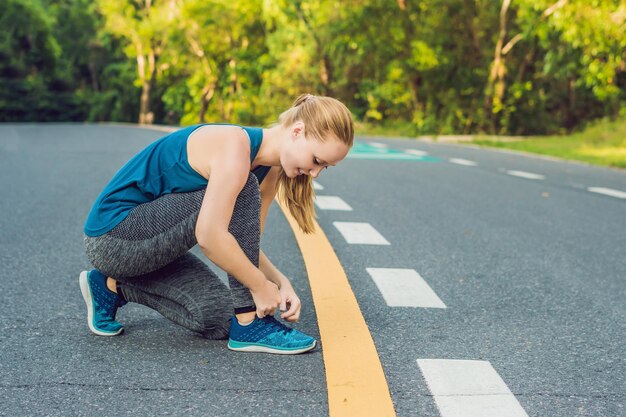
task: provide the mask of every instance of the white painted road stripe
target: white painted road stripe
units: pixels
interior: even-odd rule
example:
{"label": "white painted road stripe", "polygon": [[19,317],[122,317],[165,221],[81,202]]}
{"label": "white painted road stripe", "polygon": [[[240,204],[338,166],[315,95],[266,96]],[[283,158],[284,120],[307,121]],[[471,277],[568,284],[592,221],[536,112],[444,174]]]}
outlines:
{"label": "white painted road stripe", "polygon": [[623,199],[626,199],[626,192],[621,191],[608,188],[600,187],[590,187],[589,186],[588,191],[601,194]]}
{"label": "white painted road stripe", "polygon": [[315,190],[323,190],[324,188],[323,186],[316,181],[314,179],[313,184],[314,191]]}
{"label": "white painted road stripe", "polygon": [[318,208],[324,210],[333,210],[352,211],[352,208],[343,200],[337,196],[316,196],[314,201]]}
{"label": "white painted road stripe", "polygon": [[529,417],[500,376],[488,361],[429,359],[418,359],[417,363],[433,396],[442,417]]}
{"label": "white painted road stripe", "polygon": [[416,270],[410,269],[378,268],[365,268],[377,286],[388,306],[399,307],[447,308],[441,300]]}
{"label": "white painted road stripe", "polygon": [[413,149],[408,149],[404,151],[406,153],[418,156],[424,156],[428,155],[428,153],[424,151]]}
{"label": "white painted road stripe", "polygon": [[367,153],[363,154],[355,153],[349,153],[346,158],[353,159],[370,159],[393,160],[415,160],[420,157],[417,155],[411,155],[405,152],[401,153],[388,153],[384,149],[379,149],[375,151],[381,153]]}
{"label": "white painted road stripe", "polygon": [[468,160],[457,158],[451,158],[450,157],[449,162],[456,164],[467,166],[476,166],[477,164],[476,162]]}
{"label": "white painted road stripe", "polygon": [[510,170],[505,172],[510,175],[515,176],[521,177],[529,179],[541,180],[545,179],[545,176],[538,174],[531,173],[522,171],[521,171]]}
{"label": "white painted road stripe", "polygon": [[381,148],[387,148],[388,146],[388,145],[383,143],[377,142],[369,142],[369,145],[374,147]]}
{"label": "white painted road stripe", "polygon": [[390,245],[390,243],[377,231],[368,223],[350,222],[333,222],[333,225],[336,227],[349,244],[362,244],[385,245]]}

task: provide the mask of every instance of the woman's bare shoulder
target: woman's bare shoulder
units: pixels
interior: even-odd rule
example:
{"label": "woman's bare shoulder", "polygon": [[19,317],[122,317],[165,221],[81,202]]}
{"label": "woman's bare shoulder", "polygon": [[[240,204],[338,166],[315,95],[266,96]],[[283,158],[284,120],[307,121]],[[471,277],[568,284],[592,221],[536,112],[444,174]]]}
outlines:
{"label": "woman's bare shoulder", "polygon": [[221,163],[230,161],[237,164],[245,160],[249,163],[250,159],[250,142],[246,133],[240,126],[224,125],[207,125],[199,128],[190,135],[187,141],[187,151],[188,161],[191,167],[202,176],[208,179],[212,167],[217,162]]}

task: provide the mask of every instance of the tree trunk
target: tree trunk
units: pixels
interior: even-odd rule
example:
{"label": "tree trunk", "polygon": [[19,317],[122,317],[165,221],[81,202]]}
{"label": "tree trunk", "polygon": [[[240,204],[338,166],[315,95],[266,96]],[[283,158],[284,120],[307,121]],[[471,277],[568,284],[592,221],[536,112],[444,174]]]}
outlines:
{"label": "tree trunk", "polygon": [[323,51],[322,47],[320,43],[318,43],[317,48],[318,52],[318,56],[322,56],[319,62],[320,66],[320,81],[322,85],[323,89],[323,95],[329,96],[333,95],[331,84],[333,79],[333,67],[332,63],[327,55]]}
{"label": "tree trunk", "polygon": [[[144,71],[140,75],[142,83],[142,92],[140,102],[139,124],[153,124],[154,120],[154,113],[151,111],[150,106],[151,93],[155,84],[156,72],[156,65],[158,58],[155,54],[152,47],[148,54],[148,69],[149,73],[146,77],[145,70],[145,63],[143,55],[140,60],[144,63],[140,66]],[[139,56],[138,61],[139,63]]]}
{"label": "tree trunk", "polygon": [[413,105],[413,112],[420,111],[422,110],[420,105],[418,93],[421,86],[422,81],[422,77],[418,72],[413,74],[408,74],[409,76],[408,84],[411,96],[411,100]]}
{"label": "tree trunk", "polygon": [[90,73],[91,86],[94,92],[98,92],[100,91],[98,79],[98,74],[96,66],[96,64],[90,59],[88,63],[89,75]]}
{"label": "tree trunk", "polygon": [[140,105],[139,124],[150,124],[149,117],[149,108],[150,86],[150,82],[143,79],[142,86],[142,92],[141,94]]}
{"label": "tree trunk", "polygon": [[[504,45],[507,30],[506,23],[506,15],[510,6],[511,0],[503,0],[500,15],[500,29],[498,41],[495,49],[493,62],[485,91],[485,107],[486,119],[490,122],[492,133],[496,133],[496,117],[494,109],[502,103],[506,86],[505,82],[506,68],[505,57],[518,42],[523,39],[523,35],[519,33],[512,38]],[[559,0],[543,11],[538,21],[548,18],[556,11],[566,5],[568,0]]]}
{"label": "tree trunk", "polygon": [[566,113],[564,118],[565,122],[565,127],[570,131],[579,121],[577,116],[576,105],[576,79],[572,76],[568,81],[567,85],[568,95],[568,104],[566,109]]}
{"label": "tree trunk", "polygon": [[215,88],[215,84],[213,83],[204,87],[202,91],[201,102],[201,107],[199,113],[199,119],[200,123],[206,123],[206,118],[205,120],[207,110],[210,102],[214,96]]}
{"label": "tree trunk", "polygon": [[237,60],[233,58],[232,57],[229,63],[229,66],[231,70],[230,79],[230,94],[234,96],[238,92],[240,87],[237,74]]}
{"label": "tree trunk", "polygon": [[500,27],[498,39],[494,53],[494,59],[492,63],[485,94],[485,115],[490,124],[491,132],[495,134],[495,123],[494,109],[496,105],[500,105],[504,92],[504,77],[506,70],[504,58],[502,51],[507,30],[506,25],[506,17],[511,0],[503,0],[502,6],[500,12]]}
{"label": "tree trunk", "polygon": [[[409,8],[413,5],[409,5],[405,0],[398,0],[398,8],[403,12],[402,21],[402,25],[404,29],[404,47],[399,57],[401,63],[407,62],[413,46],[412,45],[413,40],[417,38],[415,31],[415,24],[412,22]],[[419,95],[422,79],[421,73],[415,69],[403,65],[406,77],[407,85],[411,95],[411,102],[412,108],[410,110],[412,117],[423,110],[423,107],[419,100]]]}
{"label": "tree trunk", "polygon": [[146,109],[148,105],[149,88],[146,82],[145,67],[145,58],[142,51],[141,45],[136,45],[138,53],[137,56],[137,66],[138,76],[141,82],[142,86],[142,92],[140,100],[139,124],[145,124],[145,120]]}
{"label": "tree trunk", "polygon": [[224,120],[231,122],[234,108],[233,101],[235,97],[237,89],[237,76],[236,69],[237,63],[236,59],[232,58],[228,61],[228,66],[230,69],[230,73],[228,91],[228,98],[224,106],[223,114]]}
{"label": "tree trunk", "polygon": [[[201,91],[200,100],[200,107],[198,115],[200,123],[206,123],[206,114],[210,103],[215,93],[216,81],[211,81],[214,79],[213,72],[211,65],[204,50],[199,42],[188,32],[186,37],[194,54],[201,60],[203,70],[205,77],[205,85]],[[193,29],[199,29],[197,26]]]}
{"label": "tree trunk", "polygon": [[334,73],[334,67],[332,61],[329,56],[324,50],[324,43],[313,27],[309,19],[303,11],[300,3],[298,2],[295,6],[298,15],[311,35],[315,43],[320,72],[319,74],[320,78],[320,82],[323,88],[323,95],[332,96],[333,94],[331,85],[333,81]]}

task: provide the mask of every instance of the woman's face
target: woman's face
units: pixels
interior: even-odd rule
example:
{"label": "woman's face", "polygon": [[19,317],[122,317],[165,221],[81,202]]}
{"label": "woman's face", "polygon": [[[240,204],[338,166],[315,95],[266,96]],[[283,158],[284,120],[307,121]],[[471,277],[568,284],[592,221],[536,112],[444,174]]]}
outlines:
{"label": "woman's face", "polygon": [[320,172],[327,167],[335,165],[345,158],[349,151],[349,147],[334,137],[326,138],[326,142],[322,142],[313,137],[305,137],[304,126],[303,122],[296,122],[289,131],[290,135],[286,139],[281,151],[280,158],[281,164],[286,174],[290,178],[294,178],[299,175],[310,175],[314,178],[317,178]]}

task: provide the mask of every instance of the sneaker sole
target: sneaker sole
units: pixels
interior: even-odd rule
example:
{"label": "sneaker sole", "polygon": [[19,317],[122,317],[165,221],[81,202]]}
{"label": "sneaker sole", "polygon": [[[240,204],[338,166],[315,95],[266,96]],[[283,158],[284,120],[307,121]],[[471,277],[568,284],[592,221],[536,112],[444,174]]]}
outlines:
{"label": "sneaker sole", "polygon": [[250,352],[270,353],[274,354],[291,355],[303,353],[312,350],[317,344],[315,339],[311,345],[301,348],[289,349],[285,349],[275,348],[267,345],[255,344],[251,343],[239,342],[229,340],[228,345],[228,349],[235,351]]}
{"label": "sneaker sole", "polygon": [[79,282],[82,294],[88,310],[88,325],[91,332],[97,335],[104,336],[114,336],[118,335],[123,332],[124,328],[123,327],[116,332],[104,332],[95,328],[93,324],[93,305],[91,293],[88,283],[88,271],[82,271],[79,277]]}

